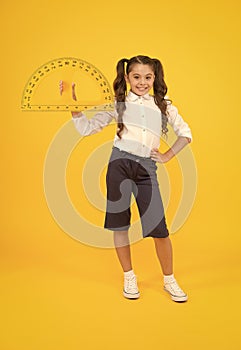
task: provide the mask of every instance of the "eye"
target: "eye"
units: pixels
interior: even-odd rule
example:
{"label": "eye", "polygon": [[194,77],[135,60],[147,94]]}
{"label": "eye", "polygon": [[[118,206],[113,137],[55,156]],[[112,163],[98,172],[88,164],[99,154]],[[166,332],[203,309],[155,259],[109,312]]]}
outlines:
{"label": "eye", "polygon": [[134,79],[139,79],[139,76],[134,76],[133,75]]}
{"label": "eye", "polygon": [[149,80],[153,77],[149,76],[145,78],[147,79],[148,80]]}

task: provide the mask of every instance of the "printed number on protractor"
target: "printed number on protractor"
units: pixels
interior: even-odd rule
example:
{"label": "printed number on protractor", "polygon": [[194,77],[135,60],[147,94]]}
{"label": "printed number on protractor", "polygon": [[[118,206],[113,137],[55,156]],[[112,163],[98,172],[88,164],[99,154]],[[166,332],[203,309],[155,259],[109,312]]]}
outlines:
{"label": "printed number on protractor", "polygon": [[25,87],[22,98],[21,109],[25,111],[69,111],[100,110],[113,110],[113,103],[114,99],[109,82],[99,70],[91,64],[81,59],[68,57],[53,60],[39,67],[32,75]]}

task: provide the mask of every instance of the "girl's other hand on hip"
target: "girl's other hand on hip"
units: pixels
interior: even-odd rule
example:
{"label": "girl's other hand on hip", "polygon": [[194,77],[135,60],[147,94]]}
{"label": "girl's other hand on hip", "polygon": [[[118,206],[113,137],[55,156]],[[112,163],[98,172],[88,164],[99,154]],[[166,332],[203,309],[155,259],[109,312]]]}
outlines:
{"label": "girl's other hand on hip", "polygon": [[155,148],[151,150],[151,154],[150,155],[151,159],[157,162],[161,163],[165,163],[169,161],[170,160],[168,156],[165,154],[160,153],[158,149],[156,148]]}

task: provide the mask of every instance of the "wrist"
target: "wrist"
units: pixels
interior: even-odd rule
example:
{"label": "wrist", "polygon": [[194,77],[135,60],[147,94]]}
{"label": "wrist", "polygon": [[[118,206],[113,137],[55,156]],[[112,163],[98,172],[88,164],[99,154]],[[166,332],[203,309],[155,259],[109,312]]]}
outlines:
{"label": "wrist", "polygon": [[175,154],[171,148],[169,150],[164,153],[164,155],[166,159],[166,161],[168,161],[172,159],[175,155]]}
{"label": "wrist", "polygon": [[79,118],[83,115],[81,111],[77,112],[70,112],[72,113],[72,117],[75,118]]}

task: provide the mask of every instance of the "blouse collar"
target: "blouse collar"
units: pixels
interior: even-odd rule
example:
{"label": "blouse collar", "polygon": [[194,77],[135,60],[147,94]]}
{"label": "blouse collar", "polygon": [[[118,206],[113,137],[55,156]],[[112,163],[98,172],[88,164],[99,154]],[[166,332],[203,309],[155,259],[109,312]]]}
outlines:
{"label": "blouse collar", "polygon": [[148,93],[142,96],[139,96],[134,93],[131,91],[129,91],[127,95],[128,100],[132,102],[133,102],[139,99],[140,97],[146,100],[150,100],[151,98],[151,97]]}

